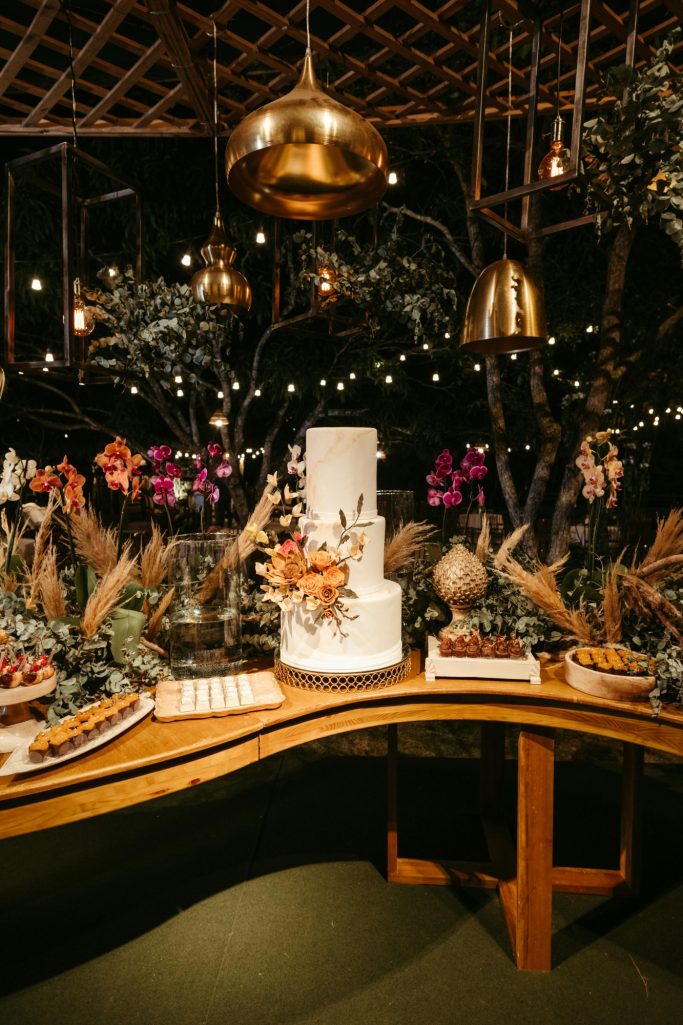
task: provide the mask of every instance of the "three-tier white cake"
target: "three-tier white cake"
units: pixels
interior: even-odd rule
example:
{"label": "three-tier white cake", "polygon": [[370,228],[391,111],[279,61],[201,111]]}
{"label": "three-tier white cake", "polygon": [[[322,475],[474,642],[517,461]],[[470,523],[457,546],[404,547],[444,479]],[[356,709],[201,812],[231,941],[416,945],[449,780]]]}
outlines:
{"label": "three-tier white cake", "polygon": [[401,661],[401,587],[383,576],[385,520],[377,514],[377,434],[373,428],[331,428],[310,428],[306,434],[306,516],[300,520],[300,529],[307,539],[307,551],[314,551],[325,543],[332,548],[338,547],[343,530],[338,512],[343,511],[349,524],[354,520],[359,497],[364,496],[361,517],[363,533],[369,538],[359,561],[350,560],[347,587],[358,596],[343,600],[350,618],[344,618],[342,631],[332,621],[316,622],[310,611],[300,605],[282,613],[280,660],[291,667],[324,673],[354,673],[386,668]]}

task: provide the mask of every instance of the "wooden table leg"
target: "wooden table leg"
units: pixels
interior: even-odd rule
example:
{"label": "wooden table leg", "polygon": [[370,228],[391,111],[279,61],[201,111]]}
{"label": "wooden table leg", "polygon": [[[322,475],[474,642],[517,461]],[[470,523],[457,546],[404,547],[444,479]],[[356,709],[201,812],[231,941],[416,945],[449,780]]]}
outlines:
{"label": "wooden table leg", "polygon": [[623,750],[621,809],[620,870],[626,889],[634,896],[638,894],[640,882],[641,826],[641,790],[644,752],[642,746],[624,742]]}
{"label": "wooden table leg", "polygon": [[515,956],[518,969],[548,971],[551,967],[553,798],[554,764],[554,729],[526,727],[520,732],[518,750],[518,797]]}
{"label": "wooden table leg", "polygon": [[387,769],[387,877],[389,882],[396,881],[398,866],[398,846],[397,829],[398,797],[397,791],[398,747],[398,726],[391,723],[388,727]]}

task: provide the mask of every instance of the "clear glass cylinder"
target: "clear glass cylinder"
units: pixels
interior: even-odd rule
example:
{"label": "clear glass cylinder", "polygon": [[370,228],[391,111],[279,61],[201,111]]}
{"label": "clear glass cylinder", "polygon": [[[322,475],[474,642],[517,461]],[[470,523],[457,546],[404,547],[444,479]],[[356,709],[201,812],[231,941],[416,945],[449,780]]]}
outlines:
{"label": "clear glass cylinder", "polygon": [[172,675],[176,679],[222,676],[233,672],[241,666],[241,591],[240,566],[236,545],[238,531],[222,531],[218,533],[179,535],[171,554],[169,580],[174,589],[170,618],[170,658]]}
{"label": "clear glass cylinder", "polygon": [[377,504],[378,514],[385,519],[386,538],[390,539],[402,525],[414,519],[414,495],[412,490],[377,490]]}

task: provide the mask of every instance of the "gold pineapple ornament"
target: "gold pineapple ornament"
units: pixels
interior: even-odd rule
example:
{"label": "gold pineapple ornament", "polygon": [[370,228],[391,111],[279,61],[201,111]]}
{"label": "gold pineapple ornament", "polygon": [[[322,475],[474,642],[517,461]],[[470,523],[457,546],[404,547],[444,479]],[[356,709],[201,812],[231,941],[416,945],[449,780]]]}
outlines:
{"label": "gold pineapple ornament", "polygon": [[481,561],[462,544],[456,544],[437,564],[433,573],[433,586],[438,596],[447,603],[452,615],[451,621],[439,634],[440,639],[455,636],[460,629],[460,624],[474,604],[484,596],[488,585],[488,575]]}

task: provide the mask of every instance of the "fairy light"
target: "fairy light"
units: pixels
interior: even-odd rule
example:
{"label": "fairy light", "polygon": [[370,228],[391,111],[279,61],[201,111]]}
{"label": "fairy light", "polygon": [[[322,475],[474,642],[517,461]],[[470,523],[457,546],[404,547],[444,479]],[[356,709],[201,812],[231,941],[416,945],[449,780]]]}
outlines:
{"label": "fairy light", "polygon": [[259,229],[256,233],[255,240],[256,244],[260,245],[264,245],[266,242],[266,236],[263,230]]}
{"label": "fairy light", "polygon": [[396,185],[398,182],[398,177],[396,171],[390,171],[387,177],[387,184],[390,186]]}
{"label": "fairy light", "polygon": [[550,336],[548,339],[548,344],[550,345],[554,345],[556,344],[556,340],[555,336]]}
{"label": "fairy light", "polygon": [[49,373],[49,368],[45,366],[45,367],[42,368],[43,372]]}
{"label": "fairy light", "polygon": [[114,267],[110,267],[106,270],[108,270],[108,276],[111,278],[115,277],[117,272],[115,268]]}
{"label": "fairy light", "polygon": [[54,361],[54,356],[49,348],[46,350],[45,357],[45,362],[48,363],[53,363]]}
{"label": "fairy light", "polygon": [[180,260],[181,264],[185,267],[190,267],[192,262],[192,258],[190,253],[184,253]]}
{"label": "fairy light", "polygon": [[326,387],[327,383],[327,379],[323,378],[319,382],[321,387]]}
{"label": "fairy light", "polygon": [[138,389],[136,385],[132,385],[130,389],[130,394],[134,395],[138,394]]}
{"label": "fairy light", "polygon": [[440,380],[440,376],[438,372],[434,372],[432,376],[432,380],[433,382],[437,382]]}
{"label": "fairy light", "polygon": [[429,343],[425,342],[422,346],[423,350],[429,350],[430,346],[429,347]]}
{"label": "fairy light", "polygon": [[618,400],[617,399],[613,399],[612,401],[612,405],[616,405],[618,404]]}
{"label": "fairy light", "polygon": [[356,380],[356,375],[354,371],[350,372],[349,377],[350,380]]}
{"label": "fairy light", "polygon": [[665,411],[666,414],[670,414],[671,412],[671,408],[669,407],[667,407]]}
{"label": "fairy light", "polygon": [[580,381],[575,379],[573,383],[575,388],[579,388],[580,386]]}
{"label": "fairy light", "polygon": [[559,368],[558,370],[557,368],[553,370],[553,376],[558,377],[560,374]]}
{"label": "fairy light", "polygon": [[293,393],[295,390],[295,386],[293,383],[289,383],[287,387],[288,394],[289,393]]}
{"label": "fairy light", "polygon": [[476,372],[480,372],[481,370],[481,364],[479,363],[475,363],[474,365],[474,369]]}
{"label": "fairy light", "polygon": [[404,353],[400,353],[402,354],[399,357],[399,361],[402,362],[406,362],[406,356]]}
{"label": "fairy light", "polygon": [[649,416],[654,414],[654,410],[655,409],[651,408],[648,411]]}
{"label": "fairy light", "polygon": [[593,325],[587,325],[584,331],[588,334],[592,334],[594,330]]}
{"label": "fairy light", "polygon": [[680,413],[676,413],[674,419],[677,420],[681,420],[681,415]]}
{"label": "fairy light", "polygon": [[449,331],[446,331],[444,334],[444,338],[448,341],[451,337],[451,335]]}
{"label": "fairy light", "polygon": [[224,398],[224,394],[222,390],[219,390],[217,393],[217,399],[222,399]]}
{"label": "fairy light", "polygon": [[391,374],[387,374],[385,377],[385,384],[389,384],[393,383],[393,378]]}
{"label": "fairy light", "polygon": [[41,279],[37,277],[32,278],[30,288],[34,291],[42,291],[43,287]]}
{"label": "fairy light", "polygon": [[183,379],[181,374],[176,374],[174,377],[174,382],[177,384],[182,384]]}
{"label": "fairy light", "polygon": [[184,392],[182,388],[178,388],[176,392],[176,396],[181,399],[184,395]]}
{"label": "fairy light", "polygon": [[261,393],[261,389],[257,388],[254,393],[255,397],[261,397],[262,391]]}
{"label": "fairy light", "polygon": [[640,420],[642,421],[639,421],[638,425],[641,429],[642,428],[646,425],[644,425],[644,421]]}
{"label": "fairy light", "polygon": [[344,383],[341,381],[340,380],[337,384],[337,390],[340,391],[344,391]]}
{"label": "fairy light", "polygon": [[240,385],[238,381],[235,381],[232,385],[232,389],[233,391],[237,391],[240,389]]}
{"label": "fairy light", "polygon": [[513,353],[511,354],[510,355],[510,359],[514,361],[515,360],[517,360],[517,353]]}
{"label": "fairy light", "polygon": [[525,450],[529,452],[531,447],[530,444],[526,444],[525,446]]}

